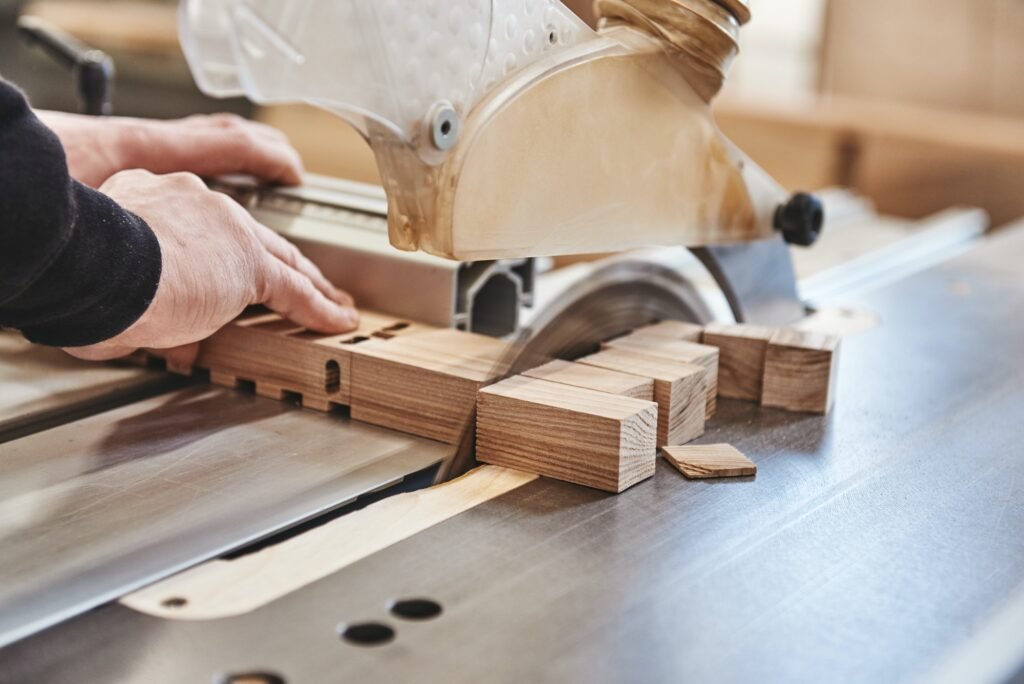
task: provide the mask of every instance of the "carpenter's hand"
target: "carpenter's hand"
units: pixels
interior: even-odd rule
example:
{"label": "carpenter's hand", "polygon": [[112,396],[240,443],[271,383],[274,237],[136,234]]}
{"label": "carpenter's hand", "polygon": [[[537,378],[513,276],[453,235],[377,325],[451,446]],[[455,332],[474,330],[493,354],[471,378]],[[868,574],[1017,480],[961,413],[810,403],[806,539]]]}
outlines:
{"label": "carpenter's hand", "polygon": [[144,169],[157,174],[188,172],[207,177],[229,173],[251,174],[264,181],[293,185],[301,181],[302,167],[300,158],[283,133],[269,126],[249,121],[231,114],[199,115],[177,120],[165,121],[116,117],[94,117],[56,112],[38,111],[39,118],[56,133],[65,149],[69,170],[73,178],[92,187],[98,187],[117,172],[130,169]]}
{"label": "carpenter's hand", "polygon": [[145,220],[159,239],[162,256],[162,274],[153,302],[139,320],[118,336],[92,346],[65,349],[72,355],[88,359],[106,359],[125,355],[140,347],[165,350],[160,354],[177,363],[192,364],[198,349],[197,343],[237,316],[248,305],[261,304],[310,329],[326,333],[342,332],[353,329],[358,321],[351,297],[333,287],[310,261],[300,254],[296,247],[252,218],[241,206],[223,194],[209,190],[196,175],[181,173],[160,176],[139,170],[121,172],[110,178],[99,190]]}

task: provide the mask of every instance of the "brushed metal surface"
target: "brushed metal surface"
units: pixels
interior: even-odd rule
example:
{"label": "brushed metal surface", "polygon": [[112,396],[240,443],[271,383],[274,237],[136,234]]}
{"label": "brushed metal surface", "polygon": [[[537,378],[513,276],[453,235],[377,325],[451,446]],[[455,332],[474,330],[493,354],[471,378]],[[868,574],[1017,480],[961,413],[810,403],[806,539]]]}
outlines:
{"label": "brushed metal surface", "polygon": [[450,454],[449,446],[220,388],[192,387],[0,445],[0,643],[6,643],[119,596],[149,582],[340,505],[360,495],[435,464]]}
{"label": "brushed metal surface", "polygon": [[[395,545],[251,614],[216,622],[161,621],[111,604],[0,651],[0,681],[208,681],[227,672],[270,670],[292,684],[329,681],[560,682],[688,681],[899,682],[921,677],[1001,610],[1024,579],[1024,458],[1021,451],[1024,408],[1024,317],[1024,286],[1018,265],[1024,244],[1024,229],[985,240],[967,255],[846,303],[879,312],[883,325],[844,341],[837,408],[829,417],[792,414],[724,400],[703,441],[730,441],[759,463],[755,480],[691,482],[661,462],[655,477],[617,497],[550,480],[537,481]],[[338,625],[361,620],[384,620],[398,631],[393,642],[373,649],[340,641]],[[439,618],[424,622],[401,621],[388,614],[389,601],[406,595],[436,599],[445,609]]]}
{"label": "brushed metal surface", "polygon": [[6,441],[138,399],[182,386],[185,382],[162,373],[132,366],[122,366],[76,360],[58,349],[31,344],[17,333],[0,331],[0,442]]}

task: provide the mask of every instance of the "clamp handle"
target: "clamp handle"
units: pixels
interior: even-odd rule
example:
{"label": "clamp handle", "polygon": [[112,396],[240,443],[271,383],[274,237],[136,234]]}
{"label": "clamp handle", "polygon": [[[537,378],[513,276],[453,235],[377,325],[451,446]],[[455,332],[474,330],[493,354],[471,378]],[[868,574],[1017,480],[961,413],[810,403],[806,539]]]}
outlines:
{"label": "clamp handle", "polygon": [[112,111],[112,100],[114,73],[113,60],[104,52],[89,46],[58,28],[36,17],[23,15],[17,22],[19,34],[31,45],[37,46],[54,59],[60,65],[70,70],[77,83],[77,87],[82,113],[92,115],[109,115]]}

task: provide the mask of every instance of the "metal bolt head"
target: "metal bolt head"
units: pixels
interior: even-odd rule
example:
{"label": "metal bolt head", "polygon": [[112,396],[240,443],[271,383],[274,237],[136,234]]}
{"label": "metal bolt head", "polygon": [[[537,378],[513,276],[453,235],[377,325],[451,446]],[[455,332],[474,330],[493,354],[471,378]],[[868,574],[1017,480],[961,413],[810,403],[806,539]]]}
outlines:
{"label": "metal bolt head", "polygon": [[431,141],[436,148],[443,151],[450,149],[456,142],[459,130],[459,121],[457,113],[450,104],[442,102],[434,105],[431,111],[429,119],[431,130]]}
{"label": "metal bolt head", "polygon": [[807,193],[797,192],[786,203],[779,206],[776,210],[774,218],[774,228],[780,231],[787,243],[803,246],[810,246],[816,241],[820,234],[824,220],[824,212],[822,204],[816,197]]}

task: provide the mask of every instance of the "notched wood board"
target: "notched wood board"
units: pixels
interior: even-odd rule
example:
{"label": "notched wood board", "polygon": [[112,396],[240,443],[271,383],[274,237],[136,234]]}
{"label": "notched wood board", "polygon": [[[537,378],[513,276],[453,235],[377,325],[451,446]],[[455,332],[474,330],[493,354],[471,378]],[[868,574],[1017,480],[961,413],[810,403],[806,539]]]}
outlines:
{"label": "notched wood board", "polygon": [[257,395],[280,400],[293,395],[306,407],[327,412],[332,405],[345,406],[350,403],[352,380],[350,351],[357,346],[372,340],[383,340],[430,331],[432,327],[368,311],[361,311],[358,329],[343,334],[327,335],[310,331],[274,313],[258,310],[245,313],[203,342],[194,366],[182,368],[169,368],[173,373],[190,374],[197,368],[209,370],[211,383],[234,388],[242,382],[253,382]]}

